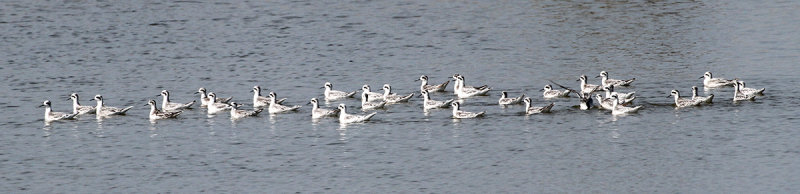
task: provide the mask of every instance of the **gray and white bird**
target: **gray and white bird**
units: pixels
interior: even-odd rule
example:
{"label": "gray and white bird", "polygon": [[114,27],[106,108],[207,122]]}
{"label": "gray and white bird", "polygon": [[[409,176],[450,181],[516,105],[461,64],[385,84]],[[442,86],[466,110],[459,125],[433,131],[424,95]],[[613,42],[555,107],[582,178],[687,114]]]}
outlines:
{"label": "gray and white bird", "polygon": [[160,96],[162,96],[162,105],[161,109],[168,112],[185,109],[191,109],[192,104],[195,104],[196,100],[186,103],[174,103],[170,101],[170,95],[169,91],[165,90],[161,90]]}
{"label": "gray and white bird", "polygon": [[467,98],[475,96],[482,96],[487,94],[487,93],[492,89],[485,85],[479,87],[467,86],[465,83],[465,77],[461,75],[457,74],[453,76],[456,80],[454,89],[456,94],[459,98]]}
{"label": "gray and white bird", "polygon": [[472,118],[481,117],[485,115],[485,111],[479,112],[469,112],[460,110],[460,103],[458,102],[452,102],[451,105],[453,107],[452,110],[452,114],[453,118],[461,119],[468,118]]}
{"label": "gray and white bird", "polygon": [[44,118],[45,122],[50,122],[60,120],[75,119],[73,118],[79,114],[77,113],[56,112],[52,111],[51,107],[51,103],[49,100],[45,100],[42,105],[38,106],[41,107],[45,107],[45,111]]}
{"label": "gray and white bird", "polygon": [[242,105],[240,105],[235,102],[230,102],[231,109],[230,111],[231,115],[231,119],[236,120],[236,119],[240,119],[246,117],[253,117],[258,115],[264,109],[245,110],[241,110],[238,108]]}
{"label": "gray and white bird", "polygon": [[525,114],[529,115],[532,114],[545,113],[549,113],[554,105],[554,103],[549,103],[551,104],[541,107],[532,107],[530,98],[524,98],[525,108]]}
{"label": "gray and white bird", "polygon": [[740,89],[739,90],[743,93],[747,95],[763,95],[763,93],[765,90],[765,88],[755,89],[757,88],[747,88],[744,81],[738,81],[740,85]]}
{"label": "gray and white bird", "polygon": [[702,103],[701,101],[697,101],[687,98],[682,98],[678,90],[673,90],[670,92],[670,96],[667,96],[667,98],[672,97],[674,97],[674,102],[676,107],[679,108],[687,107],[692,106],[696,106]]}
{"label": "gray and white bird", "polygon": [[429,81],[429,77],[425,75],[421,75],[416,81],[421,81],[420,92],[424,91],[433,92],[443,92],[447,86],[450,82],[450,80],[448,80],[441,84],[433,85],[428,85]]}
{"label": "gray and white bird", "polygon": [[612,95],[613,100],[614,99],[612,111],[612,115],[620,115],[625,114],[639,112],[637,111],[643,107],[641,106],[629,107],[621,105],[619,102],[619,97],[616,95]]}
{"label": "gray and white bird", "polygon": [[704,87],[708,88],[712,88],[730,86],[735,86],[736,82],[733,80],[729,80],[721,78],[715,78],[713,77],[711,72],[705,72],[703,76],[699,78],[704,80],[703,81]]}
{"label": "gray and white bird", "polygon": [[506,91],[502,91],[501,93],[501,97],[499,98],[498,103],[500,105],[508,105],[517,104],[521,103],[523,98],[525,97],[525,93],[520,96],[515,98],[509,98],[507,93]]}
{"label": "gray and white bird", "polygon": [[151,120],[155,120],[171,118],[176,118],[183,112],[181,111],[167,111],[169,112],[162,111],[157,108],[156,101],[154,100],[149,100],[147,104],[144,106],[150,106],[149,119]]}
{"label": "gray and white bird", "polygon": [[553,98],[568,97],[570,90],[554,90],[550,84],[546,84],[543,89],[539,90],[543,92],[542,94],[545,99]]}
{"label": "gray and white bird", "polygon": [[734,95],[733,102],[742,101],[748,100],[746,101],[751,101],[755,100],[755,95],[748,95],[742,92],[741,91],[742,84],[738,81],[735,81],[734,86]]}
{"label": "gray and white bird", "polygon": [[207,90],[204,88],[199,88],[197,92],[195,92],[195,94],[199,93],[200,95],[201,108],[202,107],[207,107],[208,105],[213,103],[214,102],[225,103],[225,104],[229,102],[232,98],[232,97],[225,98],[221,98],[213,99],[213,102],[212,101],[208,96]]}
{"label": "gray and white bird", "polygon": [[714,96],[714,94],[710,94],[710,95],[705,97],[701,96],[698,95],[698,87],[696,86],[692,86],[692,100],[700,103],[704,103],[709,104],[707,103],[712,103]]}
{"label": "gray and white bird", "polygon": [[362,111],[371,110],[377,109],[384,108],[387,102],[385,101],[370,101],[370,96],[367,91],[363,91],[361,95],[361,107]]}
{"label": "gray and white bird", "polygon": [[[601,77],[601,85],[605,87],[606,86],[628,86],[633,82],[635,81],[635,78],[630,79],[626,80],[621,80],[613,79],[609,78],[608,73],[605,71],[601,71],[599,76],[596,77]],[[622,98],[622,95],[620,95],[620,98]]]}
{"label": "gray and white bird", "polygon": [[384,84],[382,90],[384,90],[383,99],[384,102],[389,103],[393,103],[408,102],[410,98],[412,98],[414,94],[415,93],[411,93],[409,94],[404,96],[393,94],[391,91],[391,86],[388,84]]}
{"label": "gray and white bird", "polygon": [[[250,92],[254,93],[253,100],[253,106],[256,107],[264,107],[269,106],[269,105],[272,100],[270,97],[261,96],[261,92],[262,90],[260,86],[254,86]],[[286,100],[286,97],[282,99],[276,100],[276,103],[280,104]]]}
{"label": "gray and white bird", "polygon": [[96,113],[95,108],[95,106],[90,106],[80,105],[79,101],[79,97],[77,93],[72,93],[70,96],[70,98],[73,102],[73,113],[75,113],[79,115],[87,114],[94,114]]}
{"label": "gray and white bird", "polygon": [[362,92],[366,92],[369,96],[370,97],[369,101],[383,100],[383,93],[371,92],[370,86],[365,84],[365,85],[362,86]]}
{"label": "gray and white bird", "polygon": [[588,84],[587,77],[586,75],[581,75],[577,81],[580,81],[580,91],[583,93],[590,93],[590,94],[596,91],[602,90],[602,88],[600,85]]}
{"label": "gray and white bird", "polygon": [[104,117],[106,116],[119,115],[125,115],[126,111],[130,110],[133,106],[130,106],[125,108],[121,108],[105,106],[104,104],[103,97],[100,95],[96,95],[92,100],[97,101],[97,104],[95,108],[97,117],[98,116]]}
{"label": "gray and white bird", "polygon": [[310,104],[312,105],[312,118],[315,119],[319,119],[319,118],[335,116],[339,113],[339,109],[328,109],[320,108],[319,106],[319,102],[316,98],[312,98],[309,103]]}
{"label": "gray and white bird", "polygon": [[323,86],[325,90],[324,91],[325,100],[328,101],[332,101],[339,100],[347,98],[352,98],[357,92],[358,91],[347,92],[335,90],[333,90],[333,85],[329,82],[325,82],[324,86]]}
{"label": "gray and white bird", "polygon": [[425,90],[421,91],[420,96],[423,97],[423,109],[426,110],[449,107],[450,105],[454,100],[455,99],[451,99],[443,101],[432,100],[430,97],[429,92]]}
{"label": "gray and white bird", "polygon": [[207,106],[207,113],[210,114],[215,114],[219,112],[228,110],[232,108],[230,104],[215,101],[217,100],[216,95],[214,92],[212,92],[208,94],[208,99],[210,99],[211,100]]}
{"label": "gray and white bird", "polygon": [[351,114],[347,113],[345,104],[341,104],[338,106],[339,112],[339,122],[343,124],[348,123],[354,123],[367,121],[377,114],[377,112],[369,113],[371,114],[361,115]]}
{"label": "gray and white bird", "polygon": [[270,92],[268,96],[272,99],[268,108],[268,112],[271,114],[286,113],[286,112],[295,111],[301,107],[297,105],[293,106],[288,106],[282,105],[276,102],[277,94],[274,92]]}
{"label": "gray and white bird", "polygon": [[605,98],[611,98],[612,95],[617,94],[620,99],[620,104],[628,104],[632,102],[632,101],[636,99],[635,94],[635,92],[625,93],[615,92],[614,89],[615,88],[612,84],[608,86],[604,86],[603,89],[605,92]]}

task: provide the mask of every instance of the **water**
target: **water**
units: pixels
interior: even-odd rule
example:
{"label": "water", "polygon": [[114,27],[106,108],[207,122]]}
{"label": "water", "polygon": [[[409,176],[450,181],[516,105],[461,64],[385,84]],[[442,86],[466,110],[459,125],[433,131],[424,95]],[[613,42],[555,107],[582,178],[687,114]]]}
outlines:
{"label": "water", "polygon": [[[0,189],[6,192],[51,192],[92,193],[100,191],[129,192],[289,192],[376,193],[384,191],[470,193],[487,192],[718,193],[789,192],[800,190],[800,148],[798,127],[797,64],[800,59],[798,1],[740,2],[662,1],[658,2],[484,1],[254,1],[129,1],[119,2],[71,1],[8,1],[0,3],[1,64],[0,113]],[[201,108],[184,112],[180,119],[148,123],[146,102],[165,88],[171,91],[173,102],[196,100],[195,91],[201,86],[250,107],[252,86],[259,85],[288,99],[284,104],[303,105],[312,97],[322,98],[322,84],[329,80],[337,90],[355,90],[365,83],[377,88],[387,82],[399,93],[416,92],[419,74],[429,75],[432,82],[442,82],[455,72],[466,76],[468,85],[492,85],[491,96],[465,100],[463,110],[488,112],[486,119],[452,120],[448,109],[423,115],[419,98],[381,111],[370,123],[341,126],[333,118],[311,123],[309,105],[296,113],[229,121],[227,113],[208,118]],[[592,83],[601,70],[609,71],[612,78],[637,78],[633,85],[620,91],[637,91],[637,103],[646,107],[637,114],[615,117],[604,111],[579,111],[576,98],[544,101],[538,91],[550,79],[576,88],[579,74],[588,74]],[[750,87],[767,87],[766,95],[753,102],[731,103],[732,88],[700,92],[717,96],[713,105],[675,110],[666,96],[675,88],[687,95],[706,70],[719,77],[744,79]],[[98,120],[91,116],[45,126],[39,104],[50,98],[56,111],[70,111],[69,93],[79,93],[85,105],[94,94],[103,94],[109,106],[135,106],[127,116]],[[535,104],[556,103],[553,114],[521,116],[522,106],[500,107],[494,104],[501,91],[532,96]],[[453,98],[450,92],[433,94],[433,99]],[[356,99],[342,101],[358,113]]]}

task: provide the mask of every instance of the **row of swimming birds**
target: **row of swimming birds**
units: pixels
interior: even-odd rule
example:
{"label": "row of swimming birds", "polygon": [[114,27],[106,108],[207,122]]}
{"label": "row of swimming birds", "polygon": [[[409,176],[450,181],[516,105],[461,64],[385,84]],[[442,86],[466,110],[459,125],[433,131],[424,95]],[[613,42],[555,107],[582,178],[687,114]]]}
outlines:
{"label": "row of swimming birds", "polygon": [[[577,81],[580,81],[580,91],[549,81],[566,90],[555,90],[549,83],[541,90],[543,98],[564,98],[574,93],[580,100],[580,109],[587,110],[595,107],[608,110],[614,115],[632,113],[637,112],[642,106],[631,106],[635,98],[635,92],[625,93],[613,91],[615,87],[630,86],[635,78],[624,80],[611,79],[606,71],[602,71],[597,77],[601,77],[601,84],[597,85],[587,83],[587,75],[581,75]],[[208,114],[216,114],[223,111],[230,111],[231,119],[237,119],[256,116],[265,109],[271,114],[287,113],[298,110],[301,106],[289,106],[281,104],[287,99],[278,99],[276,92],[271,92],[266,96],[261,95],[261,86],[254,86],[251,91],[253,95],[253,110],[240,110],[241,104],[231,101],[232,97],[218,99],[215,93],[209,92],[204,88],[200,88],[195,93],[200,95],[200,106],[206,108]],[[53,112],[51,108],[51,102],[47,99],[41,106],[45,106],[45,121],[68,120],[84,114],[95,114],[99,117],[107,117],[117,115],[125,115],[132,107],[121,108],[105,106],[102,95],[96,95],[92,100],[97,102],[96,106],[88,106],[80,105],[78,93],[71,93],[70,98],[73,102],[73,113]],[[452,117],[459,119],[480,117],[485,115],[485,111],[481,112],[469,112],[461,110],[461,104],[453,99],[441,101],[431,99],[431,92],[443,92],[452,79],[440,84],[428,85],[428,76],[422,75],[416,81],[421,81],[419,97],[423,98],[423,111],[452,107]],[[383,93],[371,92],[369,85],[362,86],[361,93],[361,110],[366,111],[380,109],[391,104],[408,102],[415,94],[400,95],[393,93],[390,84],[385,84],[382,89]],[[733,101],[754,100],[756,95],[763,95],[764,88],[758,89],[746,88],[744,82],[737,79],[732,80],[720,78],[714,78],[709,71],[702,76],[704,88],[734,87]],[[150,106],[149,118],[153,120],[175,118],[179,116],[184,109],[191,109],[196,101],[185,103],[170,102],[170,93],[164,89],[158,96],[163,96],[160,110],[155,100],[150,100],[146,106]],[[347,106],[340,103],[337,109],[328,109],[320,108],[318,99],[312,97],[309,102],[312,107],[312,118],[317,119],[327,117],[338,117],[340,123],[364,122],[375,116],[376,112],[361,115],[347,113]],[[491,88],[486,85],[476,87],[465,84],[465,76],[455,73],[452,78],[455,82],[453,89],[454,94],[460,99],[487,95]],[[532,106],[531,98],[523,96],[512,98],[503,90],[497,104],[506,105],[525,103],[525,115],[551,112],[554,103],[543,106]],[[711,103],[715,95],[703,96],[697,96],[698,87],[692,86],[692,98],[685,98],[681,96],[678,90],[672,90],[669,97],[673,97],[675,106],[679,108]],[[328,102],[341,100],[354,97],[358,91],[349,92],[334,90],[332,83],[326,82],[324,86],[324,99]],[[605,96],[596,93],[594,101],[590,94],[604,90]]]}

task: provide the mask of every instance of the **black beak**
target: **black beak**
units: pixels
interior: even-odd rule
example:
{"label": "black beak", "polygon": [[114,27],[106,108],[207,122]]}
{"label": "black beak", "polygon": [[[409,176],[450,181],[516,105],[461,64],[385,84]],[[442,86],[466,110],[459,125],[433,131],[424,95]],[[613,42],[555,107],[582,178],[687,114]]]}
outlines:
{"label": "black beak", "polygon": [[320,89],[324,89],[326,87],[322,86],[324,87],[320,87]]}
{"label": "black beak", "polygon": [[575,81],[580,81],[580,79],[579,79]]}
{"label": "black beak", "polygon": [[544,89],[540,89],[539,91],[544,91]]}
{"label": "black beak", "polygon": [[415,81],[420,81],[420,79],[418,79],[413,81],[417,82]]}
{"label": "black beak", "polygon": [[599,76],[594,77],[597,78],[602,77],[598,75]]}
{"label": "black beak", "polygon": [[155,97],[161,96],[160,93],[159,95],[155,95]]}
{"label": "black beak", "polygon": [[93,98],[88,101],[94,101],[96,99]]}
{"label": "black beak", "polygon": [[46,105],[42,104],[38,106],[36,107],[44,107]]}
{"label": "black beak", "polygon": [[198,91],[196,92],[193,93],[196,94],[201,93]]}
{"label": "black beak", "polygon": [[665,97],[667,98],[671,98],[673,96],[671,95],[667,96]]}
{"label": "black beak", "polygon": [[705,76],[701,76],[700,78],[699,76],[699,79],[703,79],[704,77]]}

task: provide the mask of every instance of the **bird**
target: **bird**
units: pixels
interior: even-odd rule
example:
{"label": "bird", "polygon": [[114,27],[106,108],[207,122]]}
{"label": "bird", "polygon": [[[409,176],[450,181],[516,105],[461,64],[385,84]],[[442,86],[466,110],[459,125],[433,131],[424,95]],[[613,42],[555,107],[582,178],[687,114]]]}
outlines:
{"label": "bird", "polygon": [[704,75],[699,79],[703,79],[703,81],[704,87],[708,88],[712,88],[729,86],[733,86],[737,83],[733,80],[729,80],[721,78],[713,78],[711,72],[705,72]]}
{"label": "bird", "polygon": [[632,102],[632,101],[636,99],[635,94],[635,92],[625,93],[614,92],[614,88],[613,84],[608,86],[604,86],[603,89],[605,92],[605,98],[609,98],[614,94],[618,95],[620,99],[620,104],[628,104]]}
{"label": "bird", "polygon": [[89,114],[94,114],[96,113],[95,108],[94,106],[90,106],[80,105],[79,101],[79,97],[77,93],[72,93],[70,96],[70,98],[73,102],[73,113],[77,113],[78,115]]}
{"label": "bird", "polygon": [[377,112],[375,112],[365,115],[348,114],[346,111],[346,105],[344,104],[339,104],[338,108],[339,110],[339,122],[343,124],[348,123],[354,123],[367,121],[377,114]]}
{"label": "bird", "polygon": [[678,90],[673,90],[670,92],[670,96],[667,96],[667,98],[672,97],[674,97],[675,106],[679,108],[692,106],[696,106],[700,104],[702,102],[700,101],[696,101],[688,98],[684,98],[680,97],[680,94]]}
{"label": "bird", "polygon": [[631,107],[627,107],[620,104],[619,103],[619,97],[616,95],[612,95],[613,100],[614,99],[612,111],[612,115],[618,115],[630,113],[639,112],[637,111],[643,107],[641,106]]}
{"label": "bird", "polygon": [[[629,86],[634,80],[635,82],[635,78],[624,80],[610,79],[607,72],[605,71],[601,71],[599,76],[596,77],[601,77],[601,85],[604,86]],[[622,97],[622,95],[619,96]]]}
{"label": "bird", "polygon": [[165,90],[162,90],[160,94],[163,98],[162,99],[162,107],[161,109],[165,111],[171,111],[185,109],[191,109],[191,107],[196,101],[194,100],[190,102],[186,103],[176,103],[170,102],[170,95],[169,91]]}
{"label": "bird", "polygon": [[207,94],[207,90],[204,88],[199,88],[197,92],[195,92],[195,94],[199,93],[200,95],[201,107],[206,107],[214,102],[224,103],[228,103],[232,98],[233,97],[223,98],[213,99],[213,101],[212,103],[212,99],[209,98]]}
{"label": "bird", "polygon": [[370,86],[365,84],[365,85],[362,86],[362,92],[366,92],[369,96],[370,97],[370,101],[381,100],[383,99],[383,95],[382,93],[372,92],[370,90]]}
{"label": "bird", "polygon": [[433,92],[443,92],[447,86],[450,82],[450,80],[448,80],[441,84],[435,85],[427,85],[429,81],[428,78],[429,77],[425,75],[421,75],[416,81],[421,81],[420,92],[424,91]]}
{"label": "bird", "polygon": [[611,110],[613,109],[613,105],[616,100],[612,98],[605,98],[600,95],[601,94],[597,94],[596,93],[595,98],[597,101],[598,106],[599,104],[599,108],[605,109],[607,110]]}
{"label": "bird", "polygon": [[692,86],[692,97],[691,99],[697,102],[704,103],[712,103],[713,97],[714,99],[714,94],[710,94],[710,95],[706,97],[698,96],[698,87],[696,86]]}
{"label": "bird", "polygon": [[579,90],[583,93],[590,93],[590,94],[596,91],[602,90],[601,86],[599,85],[589,84],[587,83],[587,79],[588,79],[586,75],[581,75],[577,81],[580,81],[580,86],[581,90]]}
{"label": "bird", "polygon": [[384,108],[387,102],[385,101],[375,101],[371,102],[370,99],[368,92],[364,91],[362,92],[361,101],[361,107],[362,111],[371,110],[377,109]]}
{"label": "bird", "polygon": [[314,98],[312,98],[309,102],[312,106],[312,118],[315,119],[326,117],[335,116],[339,113],[339,109],[329,109],[319,108],[319,104],[318,99]]}
{"label": "bird", "polygon": [[546,84],[543,89],[539,90],[543,92],[543,94],[542,94],[545,99],[551,98],[568,97],[570,90],[554,90],[550,84]]}
{"label": "bird", "polygon": [[414,92],[404,96],[398,95],[391,93],[391,86],[388,84],[384,84],[382,89],[384,90],[383,101],[387,103],[393,103],[408,102],[410,98],[414,97]]}
{"label": "bird", "polygon": [[[256,107],[262,107],[269,106],[270,103],[272,99],[268,97],[262,96],[261,95],[261,87],[256,85],[252,88],[251,92],[254,93],[253,100],[253,106]],[[277,101],[275,102],[279,104],[286,100],[286,98],[282,98],[284,99],[276,100]]]}
{"label": "bird", "polygon": [[207,113],[210,114],[215,114],[222,111],[228,110],[232,108],[230,104],[220,102],[216,102],[216,93],[212,92],[208,94],[208,99],[210,99],[211,100],[207,106]]}
{"label": "bird", "polygon": [[531,104],[531,99],[526,97],[523,101],[524,101],[525,105],[525,114],[530,115],[530,114],[545,113],[549,113],[554,105],[554,103],[550,103],[549,105],[542,107],[532,107]]}
{"label": "bird", "polygon": [[156,101],[151,99],[147,102],[149,103],[144,106],[150,106],[149,118],[150,120],[154,120],[172,118],[176,118],[183,112],[181,111],[169,111],[167,112],[159,110],[156,105]]}
{"label": "bird", "polygon": [[581,110],[586,110],[591,109],[594,105],[594,103],[592,99],[590,94],[575,90],[559,84],[555,82],[552,80],[547,80],[550,82],[572,93],[574,93],[579,97],[580,107]]}
{"label": "bird", "polygon": [[453,76],[456,80],[455,86],[454,90],[456,90],[455,92],[459,98],[467,98],[475,96],[484,95],[486,95],[491,89],[486,85],[478,87],[466,86],[465,83],[465,78],[462,76],[457,74]]}
{"label": "bird", "polygon": [[95,108],[97,117],[98,116],[104,116],[121,115],[125,115],[127,111],[134,107],[130,106],[125,108],[121,108],[104,106],[103,99],[104,98],[100,95],[96,95],[93,99],[89,99],[92,100],[97,101],[97,104]]}
{"label": "bird", "polygon": [[742,92],[741,91],[741,82],[737,81],[736,81],[734,85],[734,96],[733,100],[734,102],[748,100],[748,101],[752,101],[755,100],[755,95],[748,95]]}
{"label": "bird", "polygon": [[268,112],[271,114],[284,113],[297,110],[302,106],[300,106],[294,105],[296,106],[288,106],[282,105],[276,102],[277,94],[274,92],[270,92],[268,96],[272,99],[268,108]]}
{"label": "bird", "polygon": [[765,90],[765,88],[755,89],[757,88],[746,88],[745,83],[744,81],[739,81],[740,85],[741,83],[740,90],[741,92],[747,95],[763,95],[763,93]]}
{"label": "bird", "polygon": [[235,102],[230,102],[229,104],[231,107],[231,111],[230,109],[231,115],[231,119],[235,120],[236,119],[240,119],[240,118],[257,116],[264,109],[244,110],[239,110],[240,105]]}
{"label": "bird", "polygon": [[502,91],[501,94],[501,96],[498,101],[499,105],[508,105],[517,104],[521,103],[521,100],[525,97],[525,93],[520,96],[515,98],[508,98],[507,93],[506,91]]}
{"label": "bird", "polygon": [[51,108],[51,103],[49,100],[45,100],[42,105],[38,106],[41,107],[45,107],[45,113],[44,118],[45,122],[48,122],[60,120],[75,119],[73,118],[79,114],[77,113],[73,113],[57,112],[53,112]]}
{"label": "bird", "polygon": [[460,119],[469,118],[473,118],[480,117],[484,116],[485,112],[485,111],[474,113],[476,112],[469,112],[460,110],[460,103],[458,102],[452,102],[451,105],[453,107],[453,111],[452,112],[453,118]]}
{"label": "bird", "polygon": [[347,98],[352,98],[357,92],[358,91],[346,92],[342,91],[334,90],[332,84],[329,82],[325,82],[324,86],[323,86],[325,90],[324,91],[325,100],[328,101],[332,101],[339,100]]}
{"label": "bird", "polygon": [[426,110],[440,108],[445,108],[451,105],[449,104],[455,100],[451,99],[443,101],[439,101],[430,99],[430,96],[428,91],[427,90],[423,90],[422,92],[421,90],[420,96],[423,97],[423,109]]}

